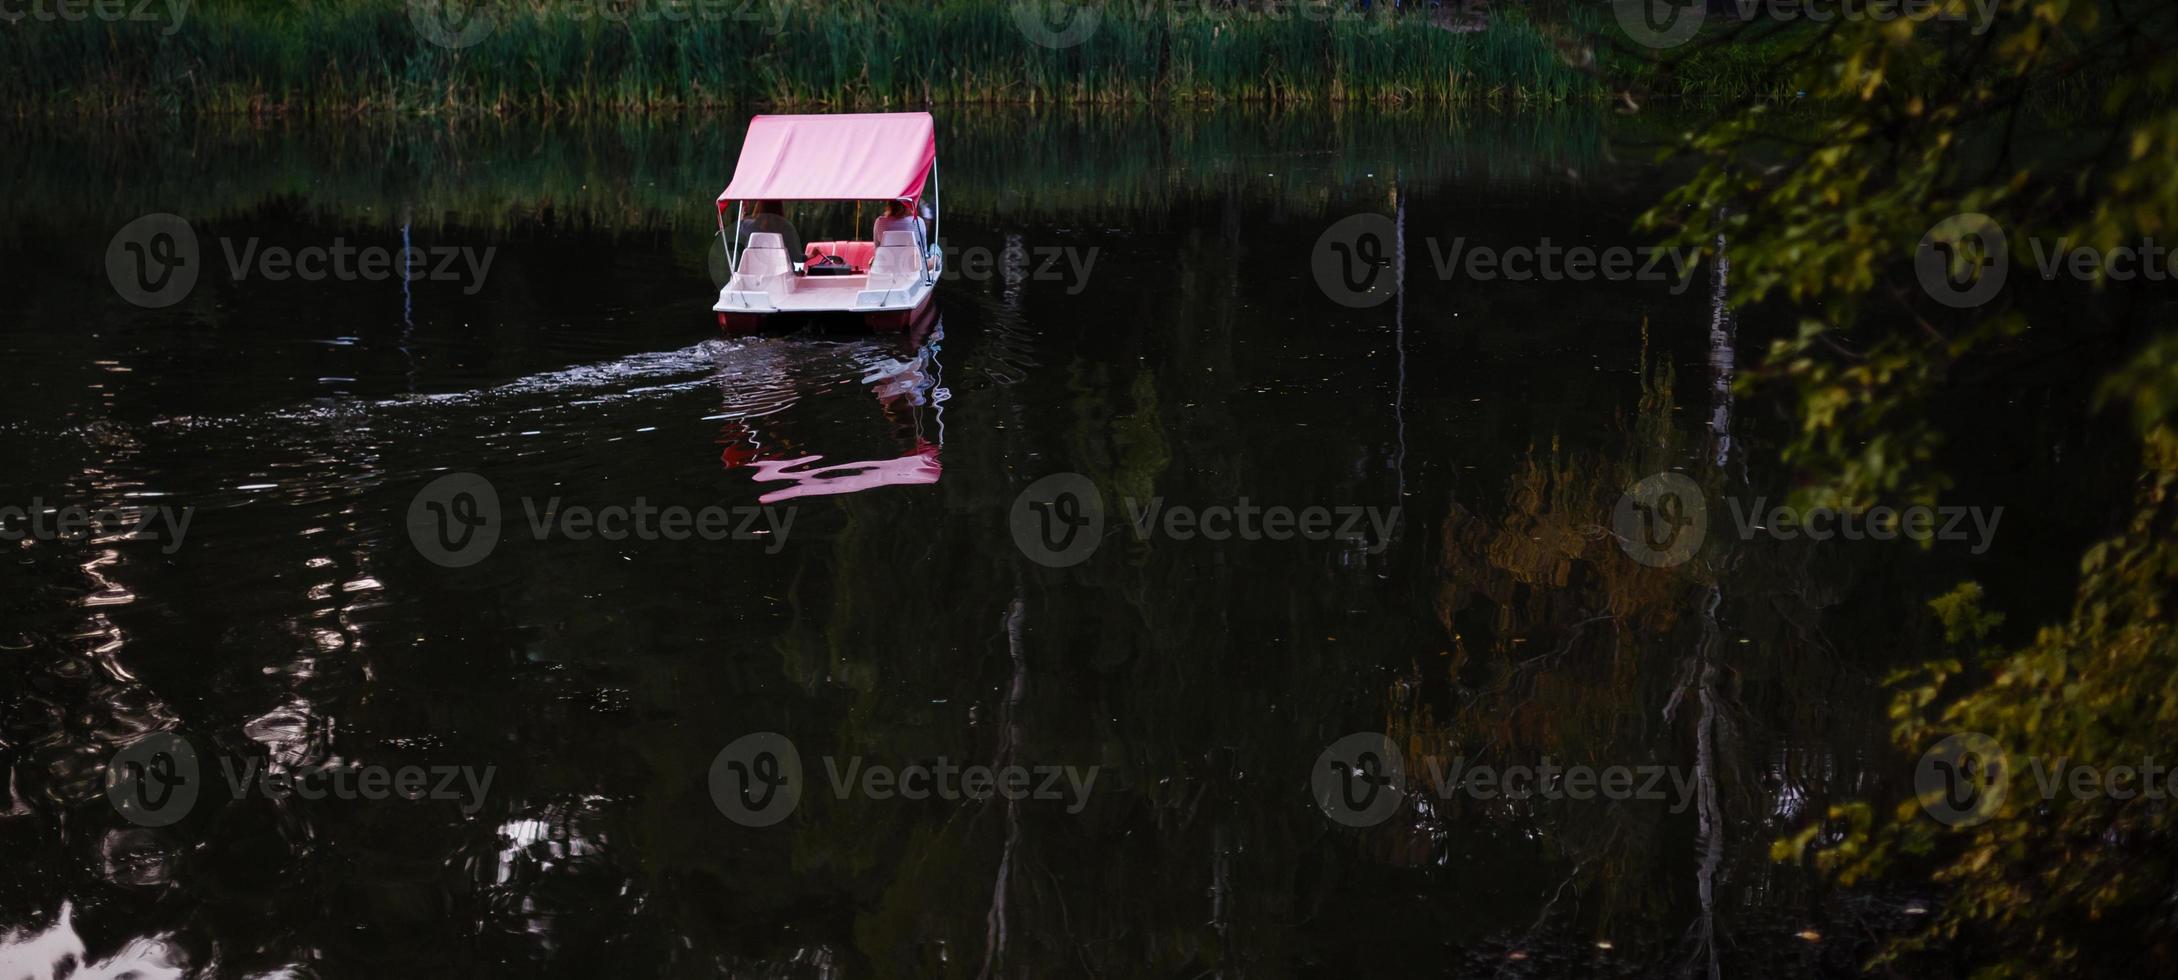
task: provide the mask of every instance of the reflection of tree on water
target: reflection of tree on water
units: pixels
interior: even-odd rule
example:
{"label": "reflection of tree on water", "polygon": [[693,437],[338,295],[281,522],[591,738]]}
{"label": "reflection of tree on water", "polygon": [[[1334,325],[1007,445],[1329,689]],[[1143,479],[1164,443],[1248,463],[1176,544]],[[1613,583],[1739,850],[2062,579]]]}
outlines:
{"label": "reflection of tree on water", "polygon": [[[1532,765],[1545,756],[1560,765],[1672,765],[1691,774],[1691,800],[1609,802],[1429,800],[1371,836],[1364,849],[1393,864],[1471,860],[1477,832],[1508,847],[1538,880],[1561,881],[1532,931],[1499,937],[1508,955],[1585,933],[1617,946],[1667,946],[1676,939],[1674,922],[1691,923],[1683,939],[1686,972],[1719,977],[1730,919],[1764,941],[1738,944],[1740,957],[1788,956],[1796,924],[1734,913],[1757,903],[1788,911],[1805,882],[1769,862],[1768,845],[1807,797],[1862,781],[1865,759],[1804,750],[1836,739],[1830,712],[1872,704],[1873,677],[1854,678],[1862,697],[1840,697],[1834,652],[1818,630],[1837,585],[1813,588],[1803,547],[1737,539],[1717,504],[1738,487],[1723,471],[1732,454],[1730,379],[1734,330],[1727,315],[1710,332],[1713,400],[1704,444],[1690,444],[1673,423],[1675,378],[1668,362],[1642,363],[1643,393],[1613,450],[1571,453],[1554,443],[1514,468],[1497,515],[1480,515],[1456,499],[1444,524],[1439,612],[1452,645],[1442,670],[1419,667],[1387,699],[1394,740],[1414,747],[1408,776],[1453,764]],[[1614,538],[1612,507],[1623,490],[1648,474],[1682,470],[1695,474],[1712,506],[1707,543],[1685,564],[1655,569],[1629,559]],[[1688,911],[1648,884],[1671,879],[1688,842],[1695,857]],[[1758,727],[1772,717],[1788,723],[1781,731]]]}
{"label": "reflection of tree on water", "polygon": [[[1722,583],[1713,581],[1700,603],[1700,633],[1694,656],[1682,660],[1682,675],[1690,675],[1700,708],[1695,724],[1697,812],[1700,821],[1697,840],[1702,850],[1697,869],[1697,886],[1700,916],[1693,930],[1696,958],[1706,957],[1706,974],[1713,980],[1720,974],[1715,928],[1715,881],[1724,855],[1726,831],[1717,792],[1717,739],[1735,734],[1730,722],[1719,718],[1717,686],[1722,628],[1715,615],[1722,600]],[[1712,269],[1710,356],[1712,409],[1708,425],[1710,448],[1708,458],[1711,469],[1720,474],[1731,458],[1732,378],[1735,372],[1734,319],[1725,302],[1728,279],[1728,264],[1721,235]],[[1690,687],[1679,682],[1664,709],[1665,723],[1674,721],[1677,706]]]}

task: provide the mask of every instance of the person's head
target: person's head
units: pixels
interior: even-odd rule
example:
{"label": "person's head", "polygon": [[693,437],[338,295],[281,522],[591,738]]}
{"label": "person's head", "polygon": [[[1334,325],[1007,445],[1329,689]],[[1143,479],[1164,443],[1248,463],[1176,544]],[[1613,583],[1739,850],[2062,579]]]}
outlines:
{"label": "person's head", "polygon": [[884,215],[889,218],[906,218],[909,213],[907,202],[894,200],[885,203]]}
{"label": "person's head", "polygon": [[751,215],[777,215],[782,213],[780,204],[775,201],[757,201],[752,203]]}

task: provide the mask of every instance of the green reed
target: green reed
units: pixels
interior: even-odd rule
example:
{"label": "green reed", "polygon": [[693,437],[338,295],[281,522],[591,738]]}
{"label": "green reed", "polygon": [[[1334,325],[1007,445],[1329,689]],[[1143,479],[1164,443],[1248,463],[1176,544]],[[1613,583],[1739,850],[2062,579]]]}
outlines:
{"label": "green reed", "polygon": [[[10,175],[13,194],[0,197],[0,236],[86,233],[103,243],[119,225],[148,212],[172,212],[194,221],[219,221],[279,208],[360,230],[466,228],[508,233],[535,226],[672,233],[702,244],[716,219],[710,203],[730,177],[746,131],[745,120],[720,113],[680,116],[667,125],[637,116],[376,117],[341,126],[234,116],[189,120],[161,117],[115,124],[69,120],[32,122],[0,148],[0,171]],[[1333,188],[1399,188],[1411,194],[1463,179],[1525,184],[1604,169],[1610,160],[1675,129],[1667,117],[1610,115],[1579,108],[1515,111],[1428,104],[1385,109],[1330,105],[1246,112],[1211,109],[967,107],[937,109],[945,215],[993,227],[1027,222],[1156,224],[1178,209],[1216,200],[1315,218],[1334,202]]]}
{"label": "green reed", "polygon": [[226,0],[198,0],[179,23],[17,23],[0,32],[0,112],[19,115],[154,110],[236,113],[654,112],[729,106],[884,107],[979,103],[1374,102],[1378,103],[1567,102],[1601,98],[1604,87],[1566,63],[1553,40],[1565,27],[1538,25],[1510,7],[1479,33],[1453,33],[1420,16],[1364,14],[1333,3],[1281,15],[1178,0],[1113,0],[1100,8],[1098,29],[1078,46],[1050,47],[1031,42],[1011,0],[947,0],[935,3],[831,0],[505,0],[486,5],[492,28],[480,41],[455,49],[431,43],[404,0],[304,0],[277,6]]}

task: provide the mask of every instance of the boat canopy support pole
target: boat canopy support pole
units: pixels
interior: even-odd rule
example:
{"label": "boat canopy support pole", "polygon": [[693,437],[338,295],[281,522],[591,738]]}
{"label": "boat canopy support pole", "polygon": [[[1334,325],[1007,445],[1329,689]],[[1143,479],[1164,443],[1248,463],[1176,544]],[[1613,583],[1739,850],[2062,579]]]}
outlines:
{"label": "boat canopy support pole", "polygon": [[925,251],[923,258],[924,282],[932,282],[935,274],[931,269],[930,252],[934,250],[942,250],[940,243],[940,223],[942,219],[942,203],[937,159],[933,155],[930,177],[930,194],[932,201],[931,231],[925,244]]}
{"label": "boat canopy support pole", "polygon": [[735,201],[736,218],[735,229],[730,238],[727,232],[724,218],[725,208],[718,209],[718,224],[720,240],[726,248],[728,263],[727,275],[729,279],[738,271],[739,230],[745,207],[745,202]]}

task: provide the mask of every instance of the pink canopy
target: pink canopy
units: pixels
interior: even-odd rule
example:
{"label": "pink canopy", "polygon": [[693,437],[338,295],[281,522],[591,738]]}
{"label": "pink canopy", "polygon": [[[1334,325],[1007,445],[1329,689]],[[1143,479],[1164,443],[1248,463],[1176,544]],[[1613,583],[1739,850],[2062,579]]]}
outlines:
{"label": "pink canopy", "polygon": [[890,113],[814,115],[760,115],[752,119],[732,180],[718,200],[722,211],[728,201],[777,200],[912,200],[919,197],[936,158],[933,118],[926,112]]}

